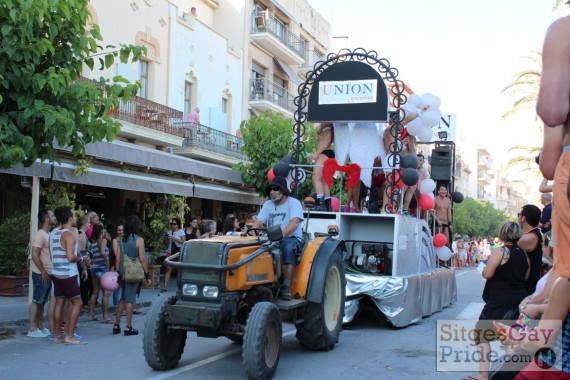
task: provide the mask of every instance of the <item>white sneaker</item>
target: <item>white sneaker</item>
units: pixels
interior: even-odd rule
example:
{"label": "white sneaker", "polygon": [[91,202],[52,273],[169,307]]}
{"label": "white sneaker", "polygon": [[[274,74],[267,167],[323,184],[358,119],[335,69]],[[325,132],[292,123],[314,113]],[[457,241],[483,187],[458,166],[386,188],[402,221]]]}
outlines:
{"label": "white sneaker", "polygon": [[51,333],[49,329],[45,328],[41,330],[40,331],[47,336],[49,336]]}
{"label": "white sneaker", "polygon": [[27,335],[28,337],[39,338],[45,338],[50,334],[45,334],[41,331],[39,330],[35,330],[33,331],[29,331]]}

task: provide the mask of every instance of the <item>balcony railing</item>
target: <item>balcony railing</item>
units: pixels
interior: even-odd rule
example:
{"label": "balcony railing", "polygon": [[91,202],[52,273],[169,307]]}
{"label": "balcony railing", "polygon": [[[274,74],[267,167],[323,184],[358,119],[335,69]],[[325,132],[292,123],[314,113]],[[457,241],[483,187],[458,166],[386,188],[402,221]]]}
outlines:
{"label": "balcony railing", "polygon": [[177,122],[176,125],[180,130],[184,131],[184,139],[182,145],[184,147],[196,147],[242,159],[248,159],[245,155],[240,152],[243,145],[243,139],[233,135],[199,124],[188,122]]}
{"label": "balcony railing", "polygon": [[177,125],[183,121],[183,112],[170,108],[161,104],[150,101],[141,97],[135,96],[127,102],[120,101],[119,107],[109,112],[109,115],[114,118],[159,131],[178,136],[183,136],[183,131]]}
{"label": "balcony railing", "polygon": [[296,53],[299,57],[303,57],[304,41],[290,31],[289,28],[274,16],[267,11],[262,11],[264,12],[252,13],[252,27],[251,32],[252,34],[261,33],[269,33],[285,45]]}
{"label": "balcony railing", "polygon": [[305,61],[300,67],[311,69],[313,68],[315,64],[319,61],[323,61],[326,59],[325,58],[322,54],[315,50],[311,50],[309,51],[305,51],[305,58],[304,56]]}
{"label": "balcony railing", "polygon": [[[199,125],[198,128],[190,128],[191,123],[184,121],[183,112],[143,98],[136,96],[125,102],[119,100],[119,107],[110,111],[109,116],[119,120],[142,126],[154,130],[180,137],[184,137],[183,146],[198,146],[206,150],[244,159],[248,158],[239,152],[240,149],[243,145],[243,139],[208,127],[204,125]],[[88,82],[92,82],[89,78],[81,77],[77,81]]]}
{"label": "balcony railing", "polygon": [[294,104],[294,95],[284,88],[265,78],[259,79],[252,79],[250,85],[250,94],[249,101],[268,101],[292,112],[296,111],[296,107]]}

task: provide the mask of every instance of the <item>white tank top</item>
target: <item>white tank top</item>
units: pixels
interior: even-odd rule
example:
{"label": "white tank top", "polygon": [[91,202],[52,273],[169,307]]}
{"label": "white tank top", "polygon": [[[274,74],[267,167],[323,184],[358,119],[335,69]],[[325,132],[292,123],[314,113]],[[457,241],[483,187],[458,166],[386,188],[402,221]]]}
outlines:
{"label": "white tank top", "polygon": [[[61,237],[64,232],[71,232],[67,229],[61,229],[57,226],[50,234],[50,250],[53,266],[52,275],[58,278],[69,278],[78,275],[77,263],[68,261],[65,249],[61,245]],[[77,256],[78,252],[78,243],[76,242],[74,249],[74,256]]]}

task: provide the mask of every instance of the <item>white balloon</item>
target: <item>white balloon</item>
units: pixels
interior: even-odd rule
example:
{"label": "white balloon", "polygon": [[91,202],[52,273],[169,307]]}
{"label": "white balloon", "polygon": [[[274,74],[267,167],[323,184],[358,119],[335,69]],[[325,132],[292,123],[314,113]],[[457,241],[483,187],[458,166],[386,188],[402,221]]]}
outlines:
{"label": "white balloon", "polygon": [[425,126],[430,127],[430,128],[436,126],[439,122],[441,118],[442,114],[438,109],[430,109],[423,112],[422,112],[420,116]]}
{"label": "white balloon", "polygon": [[428,178],[423,180],[420,186],[420,193],[423,194],[431,194],[435,190],[436,184],[434,180],[430,178]]}
{"label": "white balloon", "polygon": [[438,258],[443,261],[446,261],[450,259],[452,254],[450,249],[448,246],[445,246],[436,248],[435,247],[435,251]]}
{"label": "white balloon", "polygon": [[426,93],[421,96],[421,99],[423,103],[423,105],[429,105],[431,110],[432,109],[436,109],[440,107],[441,102],[440,98],[430,93]]}
{"label": "white balloon", "polygon": [[424,127],[423,121],[419,116],[411,121],[406,125],[407,130],[410,135],[417,136]]}
{"label": "white balloon", "polygon": [[416,106],[412,104],[409,102],[408,102],[402,106],[402,108],[405,112],[405,114],[406,116],[410,114],[415,113],[419,114],[420,113],[420,109]]}
{"label": "white balloon", "polygon": [[423,106],[423,102],[421,97],[416,94],[412,94],[408,96],[407,104],[411,104],[417,107],[417,108],[421,108]]}
{"label": "white balloon", "polygon": [[433,131],[431,128],[425,127],[424,127],[417,136],[418,139],[422,142],[428,142],[432,140],[433,136]]}
{"label": "white balloon", "polygon": [[433,193],[428,193],[427,195],[431,197],[433,200],[435,198],[435,194]]}
{"label": "white balloon", "polygon": [[433,94],[429,93],[425,93],[421,95],[421,100],[424,106],[425,105],[430,105],[433,103],[434,99],[435,96]]}

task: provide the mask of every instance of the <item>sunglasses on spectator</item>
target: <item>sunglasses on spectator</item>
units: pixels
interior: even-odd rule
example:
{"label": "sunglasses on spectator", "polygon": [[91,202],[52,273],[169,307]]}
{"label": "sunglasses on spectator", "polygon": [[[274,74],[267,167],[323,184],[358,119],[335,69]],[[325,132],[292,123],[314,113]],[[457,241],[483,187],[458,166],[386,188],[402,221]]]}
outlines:
{"label": "sunglasses on spectator", "polygon": [[178,223],[174,222],[169,223],[172,225],[178,225]]}
{"label": "sunglasses on spectator", "polygon": [[281,191],[281,188],[276,186],[272,186],[271,188],[270,186],[270,191]]}

